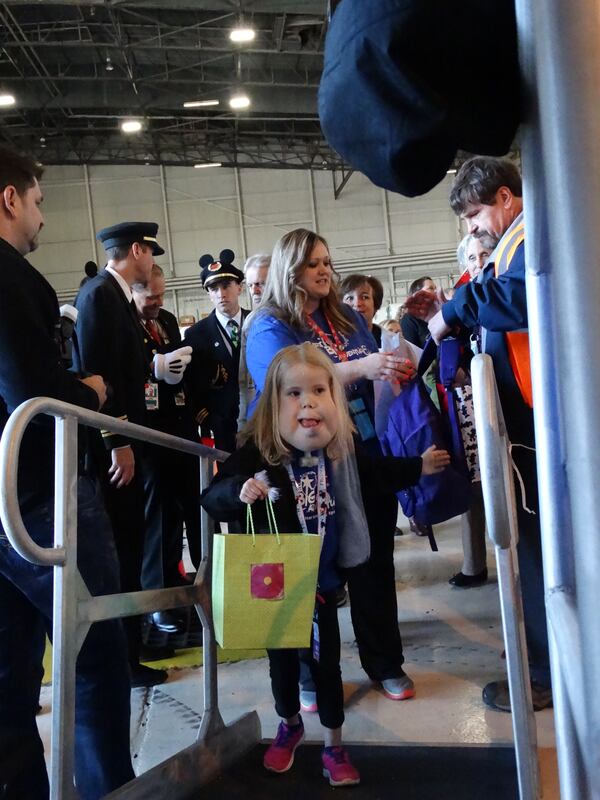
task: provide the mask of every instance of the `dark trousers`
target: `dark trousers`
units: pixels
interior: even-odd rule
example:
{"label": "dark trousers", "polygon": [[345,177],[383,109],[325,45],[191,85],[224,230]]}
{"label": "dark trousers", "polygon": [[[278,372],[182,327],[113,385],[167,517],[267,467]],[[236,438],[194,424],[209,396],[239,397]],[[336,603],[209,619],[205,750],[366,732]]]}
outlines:
{"label": "dark trousers", "polygon": [[300,658],[302,653],[304,663],[308,663],[317,694],[318,711],[321,723],[325,728],[334,729],[341,727],[344,721],[343,700],[343,689],[340,665],[340,637],[334,591],[321,594],[324,602],[317,601],[316,606],[317,621],[319,630],[319,660],[315,661],[308,653],[312,653],[314,637],[311,636],[311,651],[292,649],[268,650],[271,682],[276,711],[279,716],[285,719],[292,717],[300,711],[299,692]]}
{"label": "dark trousers", "polygon": [[525,489],[525,504],[536,513],[532,515],[522,508],[521,490],[515,477],[515,492],[519,533],[519,541],[517,549],[523,605],[525,629],[528,649],[530,676],[532,680],[544,687],[550,687],[551,683],[545,601],[537,477],[535,454],[520,447],[513,447],[512,457],[522,477]]}
{"label": "dark trousers", "polygon": [[151,445],[146,445],[143,464],[144,478],[146,534],[145,534],[142,584],[145,589],[155,589],[179,585],[181,581],[178,567],[182,553],[183,522],[185,522],[190,552],[194,565],[198,567],[201,552],[200,541],[199,469],[197,457]]}
{"label": "dark trousers", "polygon": [[[126,486],[119,488],[110,483],[108,473],[111,462],[110,451],[100,451],[97,458],[98,475],[106,508],[114,535],[114,539],[119,562],[121,590],[124,592],[141,591],[141,575],[143,558],[145,530],[142,461],[139,449],[134,448],[135,460],[135,472],[133,480]],[[122,620],[127,640],[130,666],[135,667],[139,664],[139,655],[141,644],[140,617],[128,617]]]}
{"label": "dark trousers", "polygon": [[[53,569],[30,564],[20,557],[2,534],[0,538],[0,796],[5,800],[45,800],[49,792],[42,743],[37,730],[36,719],[46,634],[52,635]],[[75,777],[78,790],[83,800],[97,800],[133,778],[129,740],[130,691],[125,642],[120,620],[93,624],[77,658],[75,749]],[[118,566],[110,525],[94,481],[80,477],[78,484],[78,566],[91,595],[119,592]],[[25,527],[40,546],[49,547],[53,542],[53,504],[49,500],[24,516]]]}
{"label": "dark trousers", "polygon": [[461,570],[464,575],[471,576],[479,574],[486,568],[486,533],[485,512],[482,491],[482,485],[479,480],[472,484],[472,497],[470,510],[462,515],[461,520],[462,543],[463,549],[463,564]]}
{"label": "dark trousers", "polygon": [[[376,682],[401,675],[404,659],[398,621],[394,558],[394,543],[395,521],[393,526],[386,515],[382,515],[380,527],[375,529],[371,523],[371,556],[367,562],[347,571],[351,617],[362,667],[368,676]],[[396,505],[394,498],[394,513]]]}

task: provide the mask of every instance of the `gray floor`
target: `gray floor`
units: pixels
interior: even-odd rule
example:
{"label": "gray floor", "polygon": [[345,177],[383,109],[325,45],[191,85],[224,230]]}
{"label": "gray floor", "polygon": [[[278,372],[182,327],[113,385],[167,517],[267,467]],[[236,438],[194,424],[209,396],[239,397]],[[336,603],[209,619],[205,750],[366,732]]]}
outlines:
{"label": "gray floor", "polygon": [[[406,522],[403,526],[406,535],[396,538],[396,559],[399,622],[404,644],[407,672],[416,682],[417,698],[401,702],[390,701],[361,671],[347,607],[340,610],[342,637],[342,664],[347,712],[344,733],[347,742],[469,744],[508,743],[512,741],[511,716],[486,709],[481,700],[481,687],[488,681],[504,675],[503,647],[494,559],[489,557],[490,579],[486,586],[462,591],[448,586],[447,579],[461,567],[461,547],[458,525],[453,522],[435,527],[440,551],[432,554],[427,540],[409,534]],[[167,683],[152,690],[133,690],[132,741],[136,772],[142,772],[195,740],[203,707],[201,679],[202,669],[172,670]],[[227,723],[251,708],[258,710],[265,739],[273,736],[278,722],[271,701],[266,661],[260,660],[219,665],[219,699],[222,715]],[[536,714],[545,800],[558,798],[554,744],[553,713],[548,710]],[[44,740],[49,738],[51,690],[46,686],[41,697],[45,712],[38,718]],[[308,740],[320,740],[320,724],[315,715],[304,715]]]}

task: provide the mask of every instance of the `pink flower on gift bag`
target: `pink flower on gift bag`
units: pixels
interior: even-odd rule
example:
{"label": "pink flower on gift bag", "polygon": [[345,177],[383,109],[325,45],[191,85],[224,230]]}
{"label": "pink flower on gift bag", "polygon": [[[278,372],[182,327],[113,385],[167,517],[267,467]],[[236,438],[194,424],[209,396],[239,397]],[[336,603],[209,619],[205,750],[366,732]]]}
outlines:
{"label": "pink flower on gift bag", "polygon": [[252,598],[274,600],[281,600],[284,596],[284,563],[251,564],[250,589]]}

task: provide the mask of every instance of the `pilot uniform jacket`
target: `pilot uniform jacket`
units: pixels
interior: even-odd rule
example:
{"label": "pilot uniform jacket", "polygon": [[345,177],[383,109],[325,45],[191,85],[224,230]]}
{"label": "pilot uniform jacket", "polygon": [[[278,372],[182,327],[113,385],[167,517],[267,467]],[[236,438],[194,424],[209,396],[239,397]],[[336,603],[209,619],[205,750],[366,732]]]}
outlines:
{"label": "pilot uniform jacket", "polygon": [[[199,474],[198,460],[194,456],[146,443],[143,462],[146,530],[142,574],[142,586],[146,589],[156,589],[180,584],[179,568],[182,550],[182,520],[185,524],[191,559],[195,565],[199,565],[201,557],[200,539]],[[146,416],[148,426],[159,431],[191,440],[198,440],[197,427],[194,422],[182,383],[170,385],[163,380],[156,381],[153,375],[149,378],[149,384],[153,385]],[[172,352],[181,346],[181,336],[176,317],[165,309],[160,309],[157,320],[162,345],[155,341],[145,320],[139,319],[149,366],[156,354]],[[156,393],[159,404],[156,408]]]}
{"label": "pilot uniform jacket", "polygon": [[[74,361],[76,369],[82,372],[102,375],[109,386],[108,400],[102,412],[108,415],[139,424],[146,424],[145,396],[144,389],[149,372],[148,358],[136,310],[127,300],[116,280],[108,271],[104,270],[81,288],[75,301],[79,313],[76,328],[77,345]],[[125,437],[103,431],[104,444],[108,450],[132,443]]]}
{"label": "pilot uniform jacket", "polygon": [[[192,361],[186,372],[186,385],[194,418],[199,422],[204,436],[213,431],[216,447],[230,452],[235,449],[235,441],[239,408],[239,381],[238,376],[241,345],[234,349],[226,332],[217,319],[214,309],[209,316],[187,329],[185,333],[185,343],[193,347]],[[250,312],[242,308],[242,325]]]}
{"label": "pilot uniform jacket", "polygon": [[[149,373],[149,365],[137,312],[133,304],[128,302],[120,286],[110,272],[104,270],[81,288],[76,299],[78,314],[76,329],[75,365],[80,371],[100,374],[108,384],[108,400],[102,412],[113,417],[142,425],[146,424],[145,383]],[[144,508],[144,491],[141,464],[142,442],[102,430],[102,443],[99,436],[90,435],[91,466],[95,470],[103,491],[105,506],[111,521],[120,565],[121,590],[127,592],[140,590],[145,531]],[[134,450],[135,469],[133,478],[130,483],[120,488],[110,482],[111,450],[131,444]],[[138,667],[141,642],[139,620],[133,616],[124,620],[130,666],[134,672]]]}
{"label": "pilot uniform jacket", "polygon": [[[197,440],[196,430],[184,389],[184,384],[171,385],[162,380],[156,382],[152,375],[149,380],[156,383],[158,391],[158,408],[146,410],[146,424],[153,429],[185,438]],[[181,335],[176,317],[170,312],[161,308],[158,315],[161,336],[164,340],[161,346],[152,337],[143,320],[140,322],[148,364],[150,370],[154,356],[158,353],[164,354],[169,353],[181,347]]]}
{"label": "pilot uniform jacket", "polygon": [[[0,238],[0,341],[2,345],[0,361],[0,434],[4,428],[9,415],[25,400],[39,396],[45,396],[93,410],[98,410],[98,397],[94,390],[81,382],[62,365],[56,337],[59,320],[59,309],[55,292],[47,281],[20,253],[4,240]],[[52,497],[54,478],[54,426],[52,418],[37,417],[25,432],[20,454],[18,487],[21,510],[25,512]]]}

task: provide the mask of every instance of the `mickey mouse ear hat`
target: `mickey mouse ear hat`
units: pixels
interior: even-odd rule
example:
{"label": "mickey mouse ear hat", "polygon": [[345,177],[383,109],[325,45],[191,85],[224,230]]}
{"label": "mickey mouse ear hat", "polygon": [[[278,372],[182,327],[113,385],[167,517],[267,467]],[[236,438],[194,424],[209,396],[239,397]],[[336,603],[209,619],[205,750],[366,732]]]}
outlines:
{"label": "mickey mouse ear hat", "polygon": [[215,260],[212,255],[208,254],[203,255],[199,260],[199,264],[201,268],[201,277],[203,288],[208,289],[211,284],[218,280],[234,280],[240,283],[244,280],[244,274],[232,264],[236,254],[231,249],[225,249],[220,252],[218,260]]}

